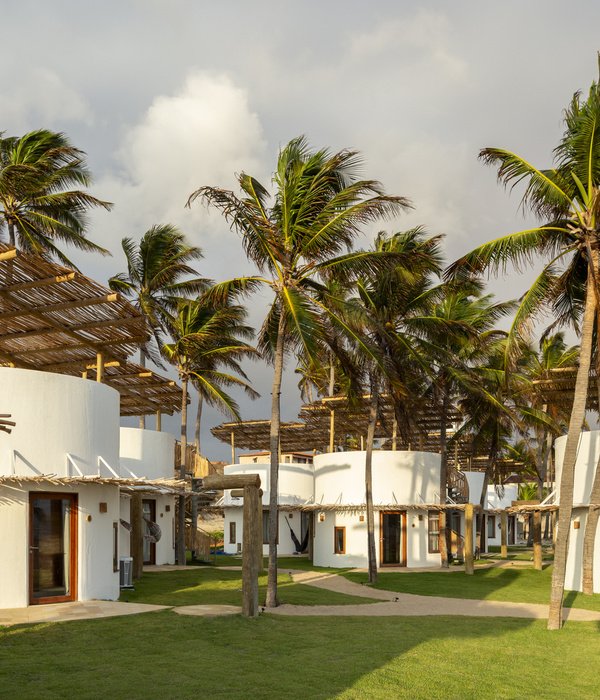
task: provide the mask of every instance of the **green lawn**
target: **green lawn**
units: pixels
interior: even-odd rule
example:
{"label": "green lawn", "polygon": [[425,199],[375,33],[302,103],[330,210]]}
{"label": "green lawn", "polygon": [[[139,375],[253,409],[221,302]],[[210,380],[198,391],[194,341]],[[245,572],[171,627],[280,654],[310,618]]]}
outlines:
{"label": "green lawn", "polygon": [[[122,591],[121,601],[177,606],[206,604],[241,605],[241,571],[227,571],[206,567],[191,568],[187,570],[177,570],[162,572],[149,572],[144,574],[143,578],[135,582],[135,591]],[[302,584],[293,583],[288,574],[279,574],[278,579],[278,595],[282,602],[298,605],[340,605],[375,602],[376,600],[344,595]],[[266,571],[259,576],[259,602],[264,603],[266,591]]]}
{"label": "green lawn", "polygon": [[0,698],[45,698],[173,698],[332,699],[447,698],[464,700],[493,698],[590,699],[598,697],[597,670],[600,666],[600,635],[596,623],[568,623],[562,631],[547,632],[543,621],[516,619],[442,617],[408,618],[296,618],[267,615],[251,620],[237,616],[209,619],[182,616],[166,611],[129,617],[25,626],[0,630]]}
{"label": "green lawn", "polygon": [[[530,568],[500,568],[476,569],[472,576],[468,576],[461,572],[445,573],[392,573],[379,572],[376,588],[412,594],[502,601],[549,604],[552,565],[540,572]],[[566,592],[564,606],[595,610],[600,610],[600,594],[589,596],[574,592]],[[367,573],[344,572],[344,576],[350,580],[359,583],[368,581]]]}

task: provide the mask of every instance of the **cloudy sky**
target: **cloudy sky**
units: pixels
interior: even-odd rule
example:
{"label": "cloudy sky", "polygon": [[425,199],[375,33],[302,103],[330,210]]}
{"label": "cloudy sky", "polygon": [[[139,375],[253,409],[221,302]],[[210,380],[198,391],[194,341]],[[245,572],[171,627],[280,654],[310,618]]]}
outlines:
{"label": "cloudy sky", "polygon": [[[551,164],[551,153],[562,132],[561,114],[575,90],[586,90],[597,75],[599,3],[545,0],[493,3],[470,0],[408,2],[404,0],[305,0],[302,4],[273,0],[219,3],[200,0],[105,0],[101,4],[78,0],[23,0],[4,4],[0,70],[0,129],[13,136],[41,127],[67,132],[74,144],[86,152],[95,178],[92,194],[114,203],[114,211],[93,216],[88,237],[113,251],[113,258],[73,255],[82,271],[101,282],[125,267],[119,244],[124,236],[138,238],[154,223],[173,222],[205,251],[200,273],[218,280],[251,272],[237,238],[217,215],[198,204],[190,211],[183,208],[190,193],[204,184],[233,188],[235,172],[246,171],[268,183],[280,147],[299,134],[306,134],[314,148],[357,149],[364,155],[364,176],[380,180],[389,193],[411,198],[416,210],[387,226],[391,231],[422,224],[432,233],[445,233],[448,262],[486,240],[527,227],[518,209],[519,198],[496,185],[494,172],[476,160],[481,147],[498,146],[513,150],[541,167]],[[252,404],[241,398],[244,418],[269,417],[271,369],[253,363],[248,371],[262,398]],[[229,449],[210,437],[209,428],[223,420],[217,413],[205,412],[202,449],[210,459],[228,459]],[[515,275],[491,282],[493,291],[505,300],[524,292],[528,278]],[[300,403],[294,375],[288,371],[283,394],[283,419],[295,418]],[[258,326],[268,297],[252,301],[252,321]],[[177,432],[176,417],[165,427]],[[368,245],[372,231],[359,244]]]}

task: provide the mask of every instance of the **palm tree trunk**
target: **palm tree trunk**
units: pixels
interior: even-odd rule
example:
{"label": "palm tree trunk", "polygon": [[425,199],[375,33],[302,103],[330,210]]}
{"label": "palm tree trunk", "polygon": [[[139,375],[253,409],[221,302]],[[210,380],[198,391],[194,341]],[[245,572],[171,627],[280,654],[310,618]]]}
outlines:
{"label": "palm tree trunk", "polygon": [[[182,399],[181,422],[181,443],[180,472],[179,477],[184,481],[186,474],[187,436],[187,408],[188,378],[184,376],[182,379]],[[179,496],[178,522],[177,557],[179,565],[186,565],[185,526],[185,502],[186,498],[183,494]]]}
{"label": "palm tree trunk", "polygon": [[203,404],[203,398],[199,393],[198,398],[198,403],[196,416],[195,437],[196,452],[201,453],[200,442],[200,432],[201,420]]}
{"label": "palm tree trunk", "polygon": [[379,373],[375,369],[372,381],[369,419],[367,437],[365,469],[365,481],[367,524],[368,550],[368,562],[369,582],[374,584],[377,580],[377,567],[374,528],[374,518],[372,484],[372,459],[374,438],[377,416],[377,410],[379,386]]}
{"label": "palm tree trunk", "polygon": [[[440,418],[440,504],[446,504],[447,484],[447,417],[448,403],[446,391],[443,391],[442,408]],[[445,510],[443,510],[444,518],[440,517],[439,530],[439,547],[441,558],[441,568],[449,568],[446,525]]]}
{"label": "palm tree trunk", "polygon": [[[583,549],[583,568],[582,591],[585,595],[591,595],[594,591],[594,578],[593,574],[594,564],[594,553],[596,538],[597,528],[600,515],[600,508],[594,508],[591,506],[600,506],[600,457],[597,466],[590,496],[590,504],[586,521]],[[600,373],[597,365],[597,384],[599,399],[600,397]]]}
{"label": "palm tree trunk", "polygon": [[593,270],[597,267],[598,251],[594,249],[592,259],[588,264],[588,273],[586,289],[585,309],[581,334],[581,346],[574,398],[563,462],[560,485],[560,495],[557,532],[554,563],[552,578],[548,625],[549,630],[562,628],[562,612],[570,527],[573,503],[574,474],[580,435],[585,416],[594,324],[596,313],[596,298],[593,287]]}
{"label": "palm tree trunk", "polygon": [[277,593],[277,552],[278,508],[278,481],[279,459],[280,429],[280,395],[285,344],[285,322],[284,311],[280,308],[280,315],[277,339],[272,397],[270,432],[270,470],[269,499],[269,555],[266,600],[265,607],[274,607],[278,606]]}
{"label": "palm tree trunk", "polygon": [[15,226],[13,221],[9,218],[8,222],[9,244],[14,247],[16,246]]}

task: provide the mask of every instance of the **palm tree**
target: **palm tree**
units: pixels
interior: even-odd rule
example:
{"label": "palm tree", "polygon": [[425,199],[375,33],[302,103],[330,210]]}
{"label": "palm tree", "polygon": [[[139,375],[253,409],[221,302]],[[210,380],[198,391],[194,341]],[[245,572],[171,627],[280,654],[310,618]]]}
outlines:
{"label": "palm tree", "polygon": [[18,137],[4,137],[0,133],[0,210],[1,226],[7,231],[9,244],[46,259],[54,257],[71,267],[76,267],[56,245],[57,241],[63,242],[82,250],[110,254],[105,249],[87,239],[85,235],[87,226],[86,211],[97,206],[110,211],[112,204],[97,199],[81,189],[67,189],[71,187],[88,187],[92,180],[86,165],[84,152],[74,147],[64,134],[41,129]]}
{"label": "palm tree", "polygon": [[[138,245],[130,238],[122,239],[122,246],[127,262],[127,273],[120,273],[112,277],[108,282],[111,289],[132,300],[137,309],[146,316],[150,324],[157,349],[162,345],[161,331],[164,327],[165,314],[175,309],[179,298],[195,294],[207,288],[211,281],[196,277],[197,273],[189,264],[203,257],[201,249],[188,244],[183,233],[171,224],[153,225],[142,237]],[[151,358],[155,363],[160,364],[156,351],[147,343],[140,347],[140,365],[145,366],[147,358]],[[145,427],[144,417],[140,416],[140,429]]]}
{"label": "palm tree", "polygon": [[259,338],[259,348],[274,365],[271,413],[270,450],[269,562],[266,606],[277,606],[277,527],[278,463],[280,427],[280,392],[284,357],[294,348],[302,348],[310,358],[315,358],[323,345],[324,331],[317,309],[322,308],[314,294],[320,280],[335,277],[343,281],[382,264],[383,260],[363,252],[340,254],[349,250],[363,225],[394,215],[410,206],[406,199],[386,195],[379,183],[372,180],[359,180],[356,175],[361,162],[356,152],[344,150],[332,155],[327,149],[311,153],[306,137],[294,138],[280,153],[273,181],[275,196],[270,207],[268,190],[253,177],[242,172],[238,179],[242,198],[232,192],[214,187],[202,187],[189,196],[188,207],[198,198],[218,208],[233,229],[240,234],[246,254],[265,276],[248,278],[229,283],[250,291],[263,284],[273,289],[274,297]]}
{"label": "palm tree", "polygon": [[564,114],[565,132],[554,152],[556,167],[540,170],[512,152],[495,148],[486,148],[479,154],[485,163],[498,166],[498,180],[506,184],[528,183],[521,204],[547,223],[484,244],[454,263],[450,271],[460,275],[478,273],[488,268],[504,268],[509,261],[519,267],[530,262],[535,255],[546,255],[551,258],[521,301],[510,332],[506,352],[508,359],[513,356],[517,338],[534,318],[549,307],[556,316],[558,324],[583,315],[580,327],[581,341],[580,360],[560,483],[560,509],[552,581],[548,629],[559,629],[562,625],[562,610],[570,521],[572,512],[574,471],[580,432],[584,421],[592,347],[592,340],[597,307],[598,252],[600,245],[600,232],[597,221],[600,199],[600,86],[594,82],[585,101],[576,93]]}
{"label": "palm tree", "polygon": [[379,271],[356,282],[359,296],[350,302],[351,314],[354,318],[355,334],[367,341],[374,350],[372,357],[363,356],[369,386],[370,402],[365,461],[365,482],[367,525],[369,582],[376,582],[377,576],[372,489],[372,461],[373,445],[382,388],[391,398],[399,424],[404,425],[402,418],[409,415],[405,408],[408,395],[419,393],[424,366],[415,346],[415,338],[421,336],[429,321],[423,314],[431,285],[431,275],[440,271],[440,236],[426,238],[423,230],[419,227],[406,232],[392,235],[379,234],[373,247],[376,253],[393,253],[395,257],[394,265],[384,272]]}
{"label": "palm tree", "polygon": [[[244,307],[232,304],[230,295],[223,304],[214,299],[209,291],[196,300],[179,299],[175,313],[166,313],[165,320],[166,326],[174,341],[166,344],[162,348],[163,355],[177,368],[182,384],[180,479],[184,479],[186,470],[188,385],[192,380],[199,390],[201,397],[236,419],[240,420],[238,404],[222,387],[234,386],[243,388],[252,398],[258,394],[246,383],[246,377],[238,361],[257,352],[240,338],[253,336],[252,329],[243,324],[247,314]],[[185,495],[179,496],[177,557],[180,565],[185,565]],[[221,371],[223,367],[233,370],[238,376]]]}

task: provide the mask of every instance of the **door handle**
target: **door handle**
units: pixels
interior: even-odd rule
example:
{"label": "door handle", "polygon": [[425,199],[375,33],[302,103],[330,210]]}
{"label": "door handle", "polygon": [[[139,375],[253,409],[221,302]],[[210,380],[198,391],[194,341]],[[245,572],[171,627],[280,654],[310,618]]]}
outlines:
{"label": "door handle", "polygon": [[39,547],[31,546],[29,546],[29,549],[32,550],[39,550]]}

